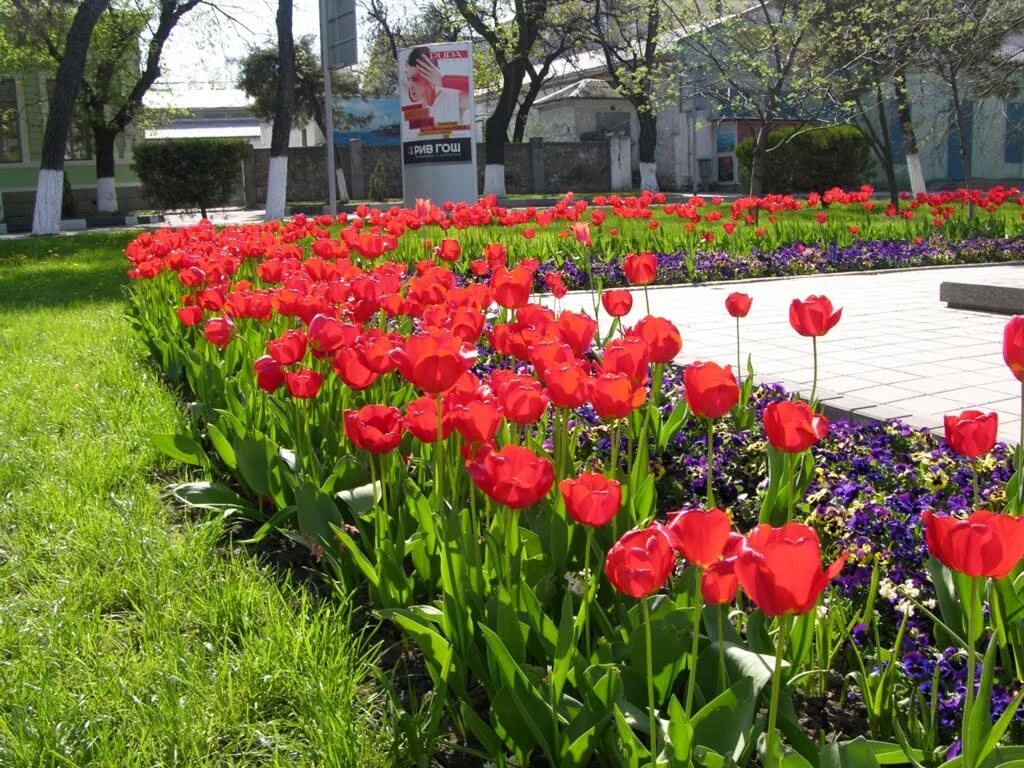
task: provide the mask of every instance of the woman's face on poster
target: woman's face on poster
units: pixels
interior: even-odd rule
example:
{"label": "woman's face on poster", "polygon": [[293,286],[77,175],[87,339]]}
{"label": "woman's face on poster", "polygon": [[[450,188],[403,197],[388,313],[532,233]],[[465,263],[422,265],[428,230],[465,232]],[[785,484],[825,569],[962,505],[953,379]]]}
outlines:
{"label": "woman's face on poster", "polygon": [[430,103],[434,94],[434,90],[432,86],[417,66],[407,62],[405,73],[409,99],[414,103],[425,104]]}

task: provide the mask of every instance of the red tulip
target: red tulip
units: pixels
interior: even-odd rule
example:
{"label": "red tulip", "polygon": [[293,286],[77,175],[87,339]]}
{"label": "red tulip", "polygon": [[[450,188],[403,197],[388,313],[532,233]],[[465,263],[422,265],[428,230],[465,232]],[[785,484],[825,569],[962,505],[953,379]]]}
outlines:
{"label": "red tulip", "polygon": [[548,405],[549,399],[541,383],[529,376],[523,375],[513,375],[498,385],[496,392],[502,410],[508,420],[514,423],[523,425],[535,423],[540,419]]}
{"label": "red tulip", "polygon": [[650,348],[646,341],[641,338],[633,336],[628,336],[611,342],[606,347],[602,361],[602,368],[604,372],[623,373],[636,383],[644,383],[647,377],[650,360]]}
{"label": "red tulip", "polygon": [[1005,363],[1011,370],[1017,379],[1024,380],[1024,315],[1018,315],[1011,318],[1004,329],[1003,348],[1003,355]]}
{"label": "red tulip", "polygon": [[633,285],[641,286],[653,283],[656,278],[657,268],[657,260],[654,254],[650,252],[644,252],[639,254],[628,254],[624,261],[623,269],[628,282]]}
{"label": "red tulip", "polygon": [[323,382],[323,374],[309,369],[301,369],[297,371],[285,373],[285,383],[289,392],[293,397],[303,399],[313,398],[318,394]]}
{"label": "red tulip", "polygon": [[598,473],[584,472],[575,479],[567,479],[559,482],[559,490],[563,498],[568,516],[577,523],[595,527],[606,525],[615,517],[620,508],[622,495],[620,482]]}
{"label": "red tulip", "polygon": [[380,375],[367,367],[354,347],[343,347],[333,354],[331,361],[332,368],[341,380],[353,390],[361,391],[366,389],[376,382]]}
{"label": "red tulip", "polygon": [[789,317],[791,326],[801,335],[812,337],[823,336],[839,322],[842,314],[842,309],[834,311],[831,301],[825,296],[810,296],[803,301],[796,299],[791,303]]}
{"label": "red tulip", "polygon": [[562,299],[568,292],[568,288],[565,284],[563,279],[560,273],[552,272],[545,274],[544,279],[545,285],[556,299]]}
{"label": "red tulip", "polygon": [[770,444],[777,450],[789,453],[804,452],[827,434],[829,422],[826,417],[814,413],[805,401],[779,401],[770,403],[764,410],[763,419],[766,436]]}
{"label": "red tulip", "polygon": [[708,510],[696,509],[686,510],[672,514],[667,529],[674,548],[688,564],[706,568],[721,558],[731,530],[731,522],[727,514],[718,508]]}
{"label": "red tulip", "polygon": [[309,344],[315,353],[324,354],[334,352],[343,347],[354,345],[359,333],[359,327],[322,314],[313,317],[308,327],[307,334]]}
{"label": "red tulip", "polygon": [[650,350],[650,360],[654,363],[667,363],[674,359],[681,350],[683,343],[679,330],[671,321],[660,317],[648,316],[638,322],[636,326],[627,332],[627,336],[640,338],[646,342]]}
{"label": "red tulip", "polygon": [[684,369],[684,394],[691,411],[697,415],[709,419],[715,419],[730,411],[739,401],[740,391],[730,366],[723,367],[711,362],[693,362]]}
{"label": "red tulip", "polygon": [[548,493],[554,483],[554,471],[550,461],[533,453],[530,449],[515,445],[506,445],[499,451],[487,451],[468,464],[467,469],[477,487],[489,497],[513,509],[522,509],[533,505]]}
{"label": "red tulip", "polygon": [[734,567],[741,586],[754,603],[768,616],[804,614],[811,610],[830,581],[838,575],[846,561],[846,552],[823,571],[818,535],[813,529],[800,523],[788,523],[779,529],[766,524],[758,525],[747,537],[744,548],[738,553]]}
{"label": "red tulip", "polygon": [[447,331],[436,329],[431,329],[407,338],[401,346],[393,349],[390,354],[403,377],[428,394],[439,394],[452,386],[459,377],[471,367],[476,356],[476,349]]}
{"label": "red tulip", "polygon": [[453,238],[443,238],[436,250],[436,254],[443,260],[449,262],[457,262],[461,255],[461,247],[459,241]]}
{"label": "red tulip", "polygon": [[598,329],[597,322],[585,314],[568,311],[564,311],[559,316],[555,324],[555,329],[559,338],[570,347],[576,356],[582,356],[589,350]]}
{"label": "red tulip", "polygon": [[606,312],[613,317],[622,317],[628,314],[632,308],[633,300],[631,292],[623,289],[608,290],[603,292],[601,298],[602,304]]}
{"label": "red tulip", "polygon": [[750,310],[752,303],[752,298],[746,294],[737,292],[733,292],[728,295],[725,301],[725,305],[728,312],[733,318],[742,318],[746,317]]}
{"label": "red tulip", "polygon": [[701,591],[703,602],[708,605],[717,605],[730,604],[735,600],[738,589],[738,578],[735,572],[735,559],[718,560],[701,573]]}
{"label": "red tulip", "polygon": [[984,413],[977,410],[968,410],[958,415],[948,415],[944,416],[945,439],[954,452],[962,456],[972,458],[980,456],[992,450],[997,439],[998,425],[998,415],[994,412]]}
{"label": "red tulip", "polygon": [[508,308],[516,308],[525,306],[528,302],[532,289],[533,275],[521,266],[511,270],[501,267],[493,269],[489,284],[493,292],[494,300],[501,306]]}
{"label": "red tulip", "polygon": [[591,395],[591,401],[598,416],[604,419],[612,419],[625,418],[644,403],[647,397],[647,390],[623,373],[605,372],[598,376],[593,383]]}
{"label": "red tulip", "polygon": [[607,555],[605,565],[606,576],[615,589],[634,598],[640,598],[655,592],[665,584],[674,567],[676,559],[668,534],[660,524],[654,523],[642,530],[635,529],[626,533],[612,546]]}
{"label": "red tulip", "polygon": [[491,269],[504,268],[507,262],[507,249],[503,244],[497,243],[491,243],[484,246],[483,255]]}
{"label": "red tulip", "polygon": [[574,362],[545,370],[544,376],[551,402],[557,407],[566,408],[578,408],[590,399],[593,382],[586,367],[579,363]]}
{"label": "red tulip", "polygon": [[284,381],[285,374],[278,362],[268,355],[264,355],[255,361],[253,365],[253,369],[256,375],[258,388],[264,391],[272,393],[278,389]]}
{"label": "red tulip", "polygon": [[978,510],[964,519],[947,516],[938,516],[929,510],[921,513],[925,524],[925,538],[930,554],[951,570],[973,577],[984,577],[999,579],[1006,577],[1024,557],[1024,518],[1018,518],[985,510]]}
{"label": "red tulip", "polygon": [[183,326],[188,327],[192,327],[199,324],[202,321],[203,311],[201,307],[193,306],[178,308],[177,313],[178,317]]}
{"label": "red tulip", "polygon": [[204,328],[204,337],[211,343],[222,349],[227,346],[233,335],[235,326],[229,317],[218,316],[209,318],[206,322]]}
{"label": "red tulip", "polygon": [[[403,420],[405,428],[417,439],[425,443],[433,443],[437,441],[437,404],[435,398],[428,395],[425,395],[407,404]],[[442,413],[441,425],[442,429],[442,439],[447,439],[455,427],[449,414]]]}
{"label": "red tulip", "polygon": [[357,410],[347,410],[344,414],[344,426],[346,434],[357,447],[373,453],[382,454],[392,451],[400,444],[402,436],[402,421],[401,414],[397,408],[381,405],[367,405]]}
{"label": "red tulip", "polygon": [[572,233],[577,241],[585,246],[591,246],[592,242],[590,232],[589,224],[585,222],[576,222],[571,225]]}
{"label": "red tulip", "polygon": [[267,351],[280,365],[291,365],[299,362],[305,355],[307,343],[306,334],[297,329],[286,330],[282,336],[267,341]]}
{"label": "red tulip", "polygon": [[491,443],[503,419],[503,414],[494,401],[477,399],[461,405],[453,411],[452,418],[456,429],[468,443]]}

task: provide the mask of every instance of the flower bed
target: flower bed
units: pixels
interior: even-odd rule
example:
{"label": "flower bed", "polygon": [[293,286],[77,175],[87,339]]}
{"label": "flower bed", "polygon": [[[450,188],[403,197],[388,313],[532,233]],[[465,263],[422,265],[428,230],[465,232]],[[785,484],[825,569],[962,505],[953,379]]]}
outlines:
{"label": "flower bed", "polygon": [[[710,362],[672,367],[682,341],[672,322],[633,313],[630,293],[606,291],[600,303],[616,319],[603,337],[594,318],[530,302],[540,261],[503,244],[474,240],[489,230],[457,222],[500,215],[485,204],[440,214],[434,207],[353,222],[336,238],[316,219],[216,231],[208,226],[143,235],[129,247],[136,324],[162,368],[193,397],[189,434],[155,437],[165,452],[202,469],[206,479],[174,490],[182,501],[254,521],[256,541],[279,532],[302,545],[345,586],[356,589],[419,650],[436,695],[413,703],[396,697],[401,745],[410,764],[429,761],[441,736],[500,766],[543,758],[548,764],[789,765],[938,764],[962,751],[972,768],[1011,761],[1024,662],[1024,587],[1016,577],[1024,550],[1024,491],[1004,446],[995,446],[996,416],[967,412],[948,426],[952,448],[899,425],[830,425],[803,401],[776,389],[752,391],[752,379]],[[822,342],[842,314],[821,296],[791,305],[793,331]],[[409,267],[394,227],[418,221],[457,229]],[[867,725],[839,727],[823,745],[806,718],[816,701],[851,707]],[[1024,370],[1024,317],[1008,324],[1005,356],[1016,376]],[[657,258],[643,254],[624,260],[623,271],[638,285],[656,280]],[[722,321],[741,323],[751,304],[730,296]],[[1006,514],[975,513],[967,523],[950,516],[986,505],[1007,508]]]}

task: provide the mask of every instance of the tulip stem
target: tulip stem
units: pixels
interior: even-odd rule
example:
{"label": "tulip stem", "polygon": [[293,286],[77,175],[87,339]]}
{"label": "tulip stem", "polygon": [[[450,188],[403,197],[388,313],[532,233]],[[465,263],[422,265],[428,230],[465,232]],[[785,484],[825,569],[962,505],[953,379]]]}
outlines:
{"label": "tulip stem", "polygon": [[611,442],[610,449],[610,454],[609,477],[614,479],[618,472],[619,468],[618,464],[619,460],[618,456],[619,452],[620,434],[620,422],[617,418],[613,423],[610,432],[610,438]]}
{"label": "tulip stem", "polygon": [[437,512],[440,520],[444,520],[443,481],[443,465],[444,461],[443,434],[442,399],[438,392],[435,396],[437,429],[434,456],[434,478],[437,497]]}
{"label": "tulip stem", "polygon": [[586,579],[586,585],[580,610],[583,614],[583,623],[582,630],[584,638],[584,646],[586,650],[586,658],[589,664],[591,656],[591,639],[589,629],[589,605],[593,599],[593,586],[595,582],[594,575],[590,573],[590,563],[593,538],[593,527],[588,525],[586,529],[586,546],[584,558],[584,567],[583,572]]}
{"label": "tulip stem", "polygon": [[712,419],[707,419],[707,463],[706,486],[706,505],[708,510],[712,509],[715,505],[712,483],[713,479],[714,447],[714,423]]}
{"label": "tulip stem", "polygon": [[647,285],[644,285],[643,288],[647,315],[650,316],[651,313],[650,308],[648,289]]}
{"label": "tulip stem", "polygon": [[688,719],[691,715],[696,681],[697,658],[699,650],[699,645],[701,614],[700,572],[698,570],[693,594],[693,609],[694,613],[692,633],[692,641],[690,663],[690,672],[687,683],[685,710]]}
{"label": "tulip stem", "polygon": [[970,583],[967,623],[967,672],[965,702],[963,713],[961,743],[965,766],[969,765],[972,758],[971,725],[975,691],[975,669],[976,665],[975,648],[975,617],[978,601],[978,590],[979,578],[971,576]]}
{"label": "tulip stem", "polygon": [[813,367],[813,376],[812,389],[810,399],[810,404],[812,408],[814,407],[818,377],[818,364],[817,341],[817,337],[812,335]]}
{"label": "tulip stem", "polygon": [[792,521],[793,517],[795,503],[794,498],[794,455],[786,452],[785,457],[788,478],[787,487],[787,516],[786,523]]}
{"label": "tulip stem", "polygon": [[[741,389],[744,385],[742,376],[741,357],[741,347],[740,324],[740,318],[736,317],[736,339],[737,361],[736,377],[740,382]],[[745,407],[745,403],[741,404]]]}
{"label": "tulip stem", "polygon": [[974,509],[976,510],[981,509],[979,485],[979,479],[980,463],[977,457],[972,459],[972,475],[973,485]]}
{"label": "tulip stem", "polygon": [[[783,657],[788,630],[788,618],[783,615],[780,619],[780,626],[776,652],[775,666],[772,681],[772,688],[769,709],[769,718],[767,736],[765,765],[769,768],[775,768],[782,765],[782,760],[775,761],[777,734],[776,727],[778,707],[781,687],[781,673]],[[781,744],[777,749],[781,753]]]}
{"label": "tulip stem", "polygon": [[649,723],[651,768],[657,768],[657,726],[655,704],[655,698],[653,674],[652,643],[651,621],[648,603],[648,596],[644,595],[641,601],[645,631],[646,669],[649,716]]}
{"label": "tulip stem", "polygon": [[717,607],[717,622],[718,658],[719,662],[718,677],[718,693],[723,692],[726,688],[727,683],[726,678],[724,638],[724,623],[725,605],[720,603]]}

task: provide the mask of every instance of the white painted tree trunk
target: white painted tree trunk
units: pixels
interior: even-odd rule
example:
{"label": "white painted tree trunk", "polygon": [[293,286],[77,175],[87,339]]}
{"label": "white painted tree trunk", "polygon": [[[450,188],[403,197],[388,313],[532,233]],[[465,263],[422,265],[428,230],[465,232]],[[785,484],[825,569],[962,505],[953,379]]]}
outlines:
{"label": "white painted tree trunk", "polygon": [[32,235],[47,235],[59,233],[60,227],[63,187],[63,170],[40,169],[37,184],[32,231]]}
{"label": "white painted tree trunk", "polygon": [[925,193],[927,192],[923,169],[919,154],[915,153],[907,153],[906,157],[908,171],[912,192],[915,196],[919,193]]}
{"label": "white painted tree trunk", "polygon": [[485,164],[484,187],[483,196],[494,194],[500,198],[506,196],[505,175],[505,168],[504,164]]}
{"label": "white painted tree trunk", "polygon": [[639,165],[641,180],[641,189],[656,192],[659,190],[656,174],[656,163],[641,162]]}
{"label": "white painted tree trunk", "polygon": [[284,156],[271,156],[269,161],[267,193],[265,216],[266,220],[284,219],[285,213],[288,157]]}
{"label": "white painted tree trunk", "polygon": [[339,167],[336,171],[338,202],[343,204],[350,202],[351,198],[348,189],[346,178],[343,169]]}
{"label": "white painted tree trunk", "polygon": [[115,179],[112,177],[102,177],[97,179],[96,187],[97,199],[97,211],[100,213],[118,213],[118,203]]}

